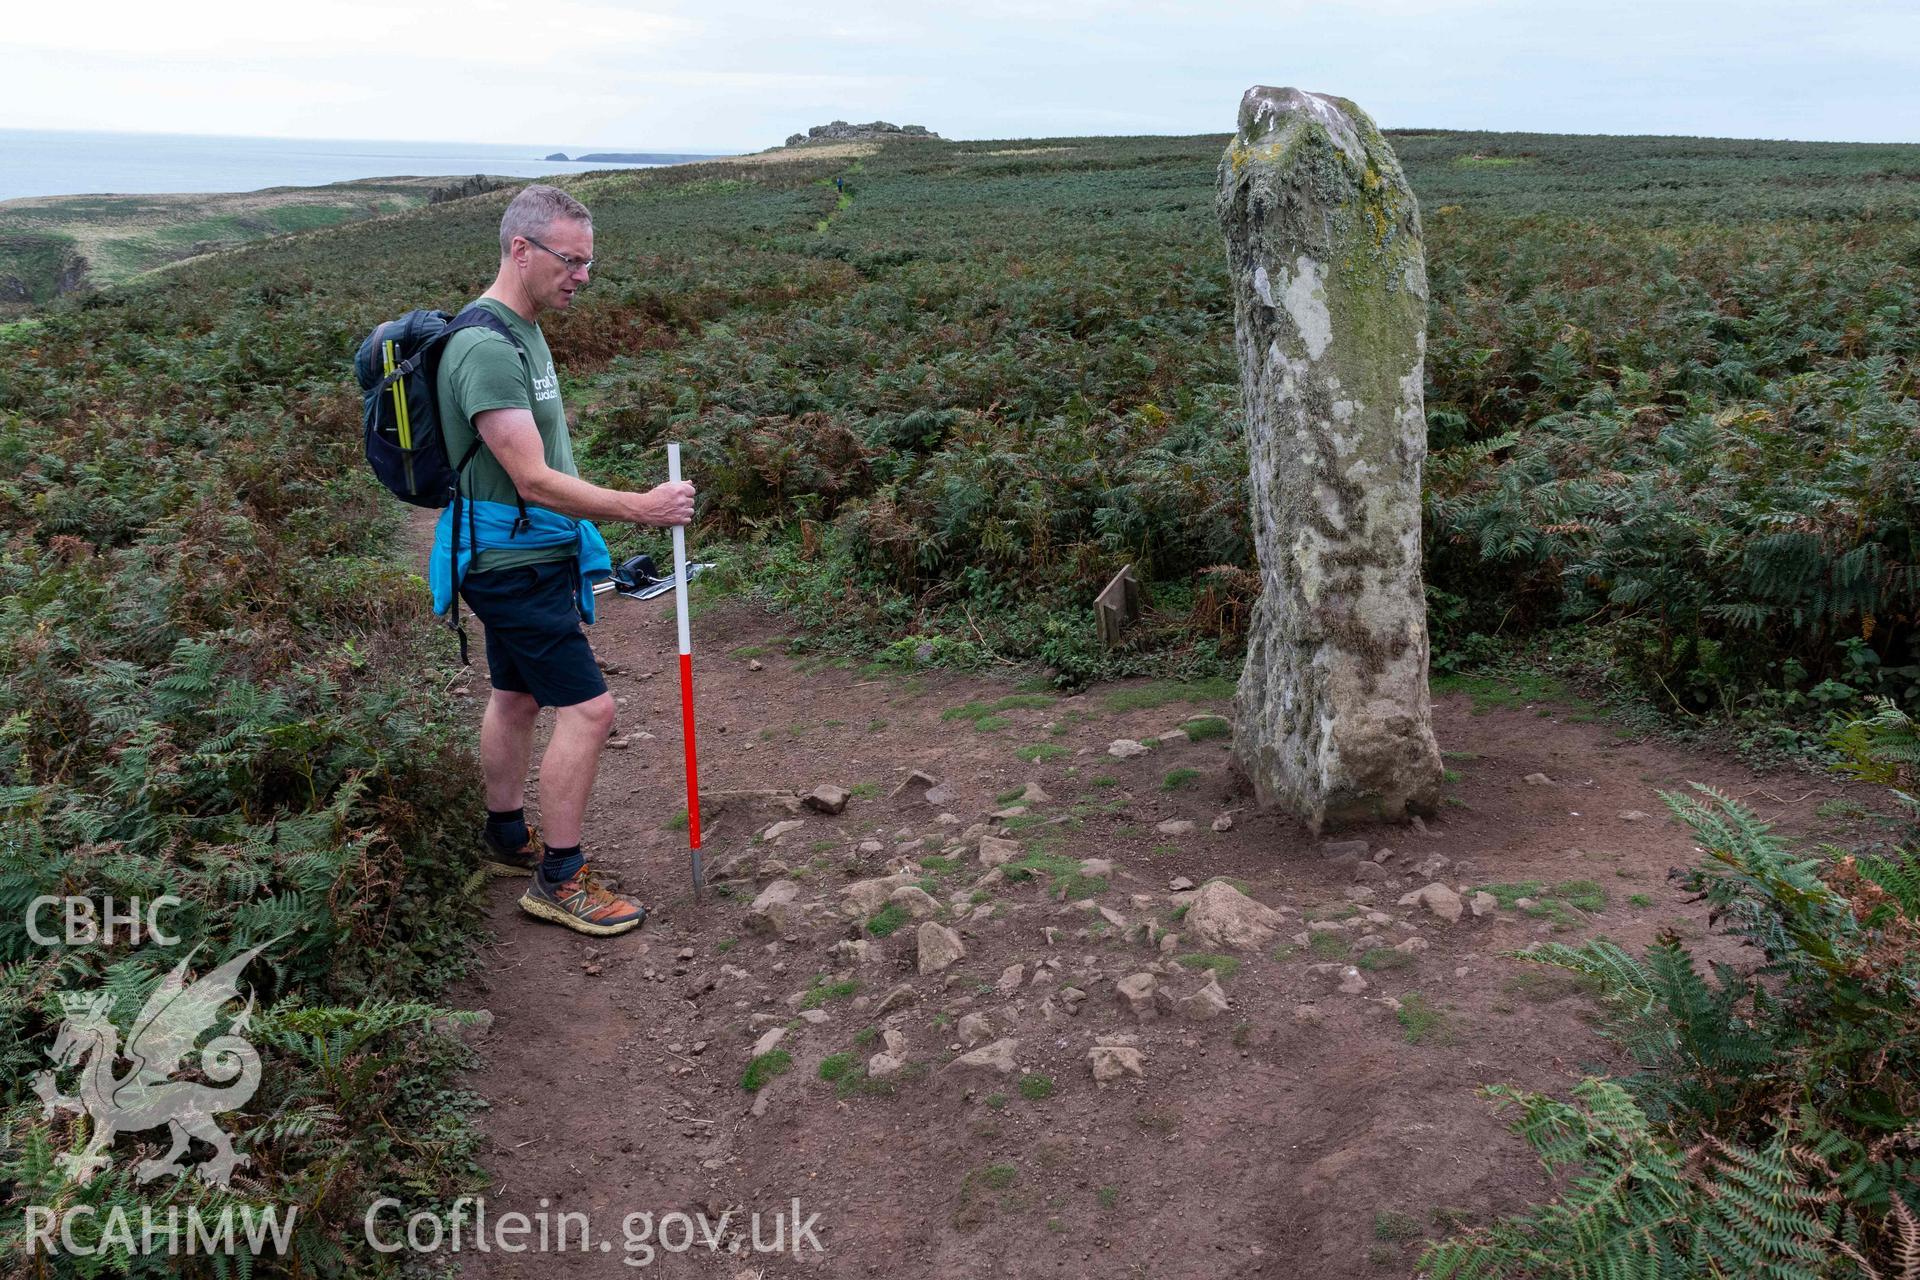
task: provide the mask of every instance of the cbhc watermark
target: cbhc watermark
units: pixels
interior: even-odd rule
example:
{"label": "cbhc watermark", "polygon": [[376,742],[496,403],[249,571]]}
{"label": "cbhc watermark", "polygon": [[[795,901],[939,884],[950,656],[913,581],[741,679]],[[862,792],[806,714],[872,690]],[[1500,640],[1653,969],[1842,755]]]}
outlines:
{"label": "cbhc watermark", "polygon": [[[183,906],[183,899],[167,894],[148,900],[135,898],[122,905],[109,895],[97,906],[92,899],[82,896],[39,895],[29,901],[26,917],[27,935],[38,946],[115,945],[120,942],[138,946],[145,940],[166,948],[180,943],[179,935],[168,932],[161,920],[161,913]],[[59,934],[44,932],[42,921],[52,907],[63,928]]]}

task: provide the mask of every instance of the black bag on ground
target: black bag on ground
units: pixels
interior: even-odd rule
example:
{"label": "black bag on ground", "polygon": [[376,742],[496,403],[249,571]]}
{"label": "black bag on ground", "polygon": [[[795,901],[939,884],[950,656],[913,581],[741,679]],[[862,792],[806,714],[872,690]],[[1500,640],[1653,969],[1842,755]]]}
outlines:
{"label": "black bag on ground", "polygon": [[460,475],[479,446],[478,438],[457,463],[449,457],[438,413],[435,392],[438,364],[446,340],[463,328],[485,327],[507,338],[524,357],[525,352],[507,324],[485,307],[474,305],[453,316],[438,310],[414,310],[376,327],[362,343],[354,359],[355,374],[363,393],[365,450],[368,463],[382,484],[402,501],[428,508],[443,508],[455,501]]}

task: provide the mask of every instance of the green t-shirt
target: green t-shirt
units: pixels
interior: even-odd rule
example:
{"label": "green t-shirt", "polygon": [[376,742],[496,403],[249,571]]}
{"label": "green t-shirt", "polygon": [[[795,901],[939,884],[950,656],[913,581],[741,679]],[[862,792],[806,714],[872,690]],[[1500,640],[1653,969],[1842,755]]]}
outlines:
{"label": "green t-shirt", "polygon": [[[551,353],[539,327],[496,300],[484,298],[478,302],[506,322],[526,352],[526,359],[501,335],[481,327],[463,329],[448,340],[439,366],[436,388],[441,424],[450,461],[456,464],[476,438],[473,416],[492,409],[530,408],[541,436],[548,467],[571,476],[578,476]],[[504,469],[483,443],[465,470],[462,491],[466,497],[511,504],[516,490]],[[484,572],[572,557],[571,546],[520,549],[486,549],[476,557],[468,572]]]}

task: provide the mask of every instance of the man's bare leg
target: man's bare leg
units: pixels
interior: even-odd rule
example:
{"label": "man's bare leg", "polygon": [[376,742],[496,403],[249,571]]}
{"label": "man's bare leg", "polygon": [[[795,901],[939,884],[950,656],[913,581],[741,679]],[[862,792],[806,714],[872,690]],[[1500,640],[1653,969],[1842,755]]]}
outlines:
{"label": "man's bare leg", "polygon": [[556,709],[556,726],[542,761],[540,787],[542,821],[546,828],[546,850],[539,870],[519,903],[524,911],[589,935],[602,936],[623,933],[639,926],[646,918],[642,906],[597,882],[579,846],[584,813],[596,773],[598,760],[615,720],[616,706],[612,695],[604,693],[585,702]]}
{"label": "man's bare leg", "polygon": [[550,846],[564,848],[580,844],[585,810],[597,769],[598,761],[616,719],[616,704],[610,692],[584,702],[557,709],[555,728],[541,764],[540,813],[545,841]]}
{"label": "man's bare leg", "polygon": [[480,738],[480,754],[485,782],[487,807],[491,810],[505,812],[520,809],[523,805],[533,734],[540,708],[531,694],[493,689],[483,715]]}

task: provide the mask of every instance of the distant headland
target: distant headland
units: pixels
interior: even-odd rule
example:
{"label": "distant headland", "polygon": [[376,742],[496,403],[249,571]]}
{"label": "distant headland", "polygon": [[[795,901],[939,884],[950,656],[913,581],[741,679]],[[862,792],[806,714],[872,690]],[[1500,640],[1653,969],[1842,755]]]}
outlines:
{"label": "distant headland", "polygon": [[665,165],[720,158],[712,153],[646,153],[602,152],[588,153],[570,157],[564,153],[557,152],[543,157],[548,161],[560,162]]}

